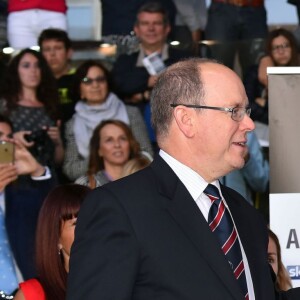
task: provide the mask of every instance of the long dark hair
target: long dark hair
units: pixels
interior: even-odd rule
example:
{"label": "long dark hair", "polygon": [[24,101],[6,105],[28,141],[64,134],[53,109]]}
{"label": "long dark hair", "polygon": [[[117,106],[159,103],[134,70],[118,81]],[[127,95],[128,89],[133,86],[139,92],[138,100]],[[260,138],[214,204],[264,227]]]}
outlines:
{"label": "long dark hair", "polygon": [[39,280],[44,289],[47,300],[64,300],[66,296],[67,273],[65,269],[62,255],[59,255],[58,250],[58,246],[61,233],[61,226],[63,221],[71,219],[76,216],[84,199],[90,190],[89,188],[81,185],[73,184],[65,184],[54,188],[48,195],[45,200],[39,214],[36,236],[36,267]]}
{"label": "long dark hair", "polygon": [[56,120],[58,117],[58,110],[59,96],[56,82],[54,77],[46,61],[42,55],[38,52],[32,49],[26,48],[14,57],[12,59],[8,65],[5,75],[3,84],[1,90],[0,94],[2,98],[6,100],[7,110],[8,114],[17,107],[19,100],[20,95],[22,91],[22,86],[18,70],[19,66],[21,60],[25,54],[30,54],[37,58],[39,63],[39,67],[41,72],[41,81],[37,88],[36,93],[37,98],[40,102],[44,104],[46,111],[53,120]]}
{"label": "long dark hair", "polygon": [[295,38],[293,34],[289,31],[283,28],[279,28],[270,32],[266,41],[266,53],[271,56],[274,62],[275,63],[276,63],[273,58],[272,51],[272,44],[274,39],[280,36],[282,36],[287,39],[290,45],[291,49],[291,58],[287,65],[288,66],[298,66],[299,64],[298,51],[297,43]]}
{"label": "long dark hair", "polygon": [[139,144],[134,137],[130,127],[123,122],[118,120],[105,120],[100,123],[94,130],[90,142],[90,152],[88,170],[87,174],[90,175],[96,174],[99,171],[104,169],[104,162],[103,157],[99,157],[100,134],[101,130],[107,125],[111,124],[116,126],[122,129],[127,137],[129,142],[130,152],[129,159],[131,159],[138,156],[139,152],[140,152],[140,148]]}

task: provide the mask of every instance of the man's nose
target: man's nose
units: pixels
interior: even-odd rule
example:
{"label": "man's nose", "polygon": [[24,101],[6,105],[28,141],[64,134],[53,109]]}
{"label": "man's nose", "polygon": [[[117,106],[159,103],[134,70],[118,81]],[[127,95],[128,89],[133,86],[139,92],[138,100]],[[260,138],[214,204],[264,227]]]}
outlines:
{"label": "man's nose", "polygon": [[255,125],[252,119],[246,114],[243,119],[242,122],[242,124],[246,127],[247,131],[253,131],[255,129]]}

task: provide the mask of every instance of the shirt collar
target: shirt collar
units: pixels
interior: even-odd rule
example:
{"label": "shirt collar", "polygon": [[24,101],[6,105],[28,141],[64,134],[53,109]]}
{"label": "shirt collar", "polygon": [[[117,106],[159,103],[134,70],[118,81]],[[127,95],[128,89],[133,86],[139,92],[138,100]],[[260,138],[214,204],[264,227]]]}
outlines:
{"label": "shirt collar", "polygon": [[[144,56],[145,58],[146,56],[144,49],[140,43],[139,48],[139,52],[136,64],[137,67],[144,67],[143,60]],[[167,43],[165,43],[162,50],[161,54],[162,58],[163,61],[167,60],[169,57],[168,51],[169,47]]]}
{"label": "shirt collar", "polygon": [[[203,192],[207,186],[208,184],[200,175],[189,167],[183,164],[173,157],[168,154],[162,150],[160,150],[159,154],[175,173],[187,189],[195,201]],[[219,180],[214,181],[210,183],[214,185],[219,189],[221,195]]]}

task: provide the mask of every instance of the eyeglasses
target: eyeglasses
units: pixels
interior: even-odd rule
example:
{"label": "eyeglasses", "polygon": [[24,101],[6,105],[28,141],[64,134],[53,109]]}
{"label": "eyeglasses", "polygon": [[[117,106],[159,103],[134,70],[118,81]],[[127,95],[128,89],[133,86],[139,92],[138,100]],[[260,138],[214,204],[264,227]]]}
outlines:
{"label": "eyeglasses", "polygon": [[272,46],[272,51],[274,52],[278,52],[280,50],[285,51],[285,50],[290,48],[290,44],[286,43],[278,45],[276,45]]}
{"label": "eyeglasses", "polygon": [[106,82],[107,78],[106,80],[106,76],[99,76],[95,78],[84,77],[81,81],[83,84],[88,85],[92,85],[93,82],[99,83],[103,83]]}
{"label": "eyeglasses", "polygon": [[237,122],[242,121],[245,115],[250,116],[251,112],[251,108],[249,107],[238,107],[230,108],[218,107],[206,106],[187,104],[170,104],[170,106],[174,108],[181,105],[186,107],[200,109],[209,109],[227,112],[230,112],[232,120],[237,121]]}

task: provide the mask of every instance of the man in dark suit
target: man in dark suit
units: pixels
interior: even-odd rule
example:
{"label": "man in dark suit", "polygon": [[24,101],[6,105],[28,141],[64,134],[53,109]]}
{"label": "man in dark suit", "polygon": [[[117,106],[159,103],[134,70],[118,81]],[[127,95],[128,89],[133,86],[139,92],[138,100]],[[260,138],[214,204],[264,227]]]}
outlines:
{"label": "man in dark suit", "polygon": [[[160,70],[165,66],[169,66],[183,58],[191,56],[191,53],[171,47],[167,42],[167,39],[171,29],[167,11],[163,5],[159,2],[147,2],[141,6],[137,13],[136,21],[134,27],[134,31],[140,42],[138,51],[128,54],[123,54],[118,57],[113,67],[112,73],[116,89],[118,94],[125,102],[139,107],[144,117],[152,144],[156,149],[156,138],[150,123],[150,106],[149,102],[152,89],[157,79]],[[157,60],[161,62],[162,68],[158,70],[146,68],[144,58],[149,57],[155,53],[159,54]]]}
{"label": "man in dark suit", "polygon": [[[238,76],[228,68],[215,62],[194,58],[171,65],[159,78],[152,92],[151,104],[153,125],[156,131],[160,152],[149,167],[137,173],[102,187],[91,193],[80,212],[75,234],[75,240],[72,250],[67,296],[67,300],[88,299],[182,300],[209,299],[217,300],[242,299],[270,300],[276,299],[270,268],[267,261],[268,235],[264,221],[260,214],[235,191],[220,184],[218,178],[235,169],[243,167],[246,150],[247,132],[254,130],[254,123],[249,117],[248,100],[242,83]],[[209,217],[212,202],[206,194],[208,184],[216,189],[221,196],[226,215],[230,214],[237,234],[236,240],[242,259],[243,268],[241,272],[245,279],[247,293],[243,293],[227,258],[222,251],[216,233],[212,232],[207,221]]]}

